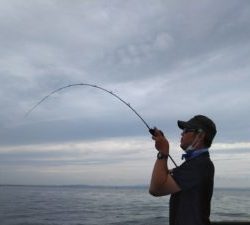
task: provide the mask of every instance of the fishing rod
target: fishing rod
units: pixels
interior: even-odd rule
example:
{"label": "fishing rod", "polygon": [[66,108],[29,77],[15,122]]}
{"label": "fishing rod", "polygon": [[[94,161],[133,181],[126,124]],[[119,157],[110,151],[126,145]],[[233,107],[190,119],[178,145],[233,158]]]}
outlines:
{"label": "fishing rod", "polygon": [[[52,95],[63,90],[64,89],[76,86],[87,86],[99,89],[105,92],[110,94],[119,100],[130,108],[140,119],[148,129],[151,135],[155,136],[155,128],[150,128],[150,126],[148,124],[142,117],[130,104],[125,101],[120,97],[116,94],[104,88],[94,84],[84,83],[78,83],[74,84],[70,84],[59,88],[55,90],[54,90],[43,98],[31,108],[27,111],[24,117],[25,118],[29,116],[38,106]],[[168,155],[169,157],[176,167],[178,166],[170,155]],[[164,134],[160,131],[162,135]]]}

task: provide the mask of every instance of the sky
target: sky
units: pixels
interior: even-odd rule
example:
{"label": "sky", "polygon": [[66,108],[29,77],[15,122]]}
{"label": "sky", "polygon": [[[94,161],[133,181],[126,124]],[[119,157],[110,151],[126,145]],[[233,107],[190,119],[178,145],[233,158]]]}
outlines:
{"label": "sky", "polygon": [[[182,162],[181,157],[182,151],[179,146],[181,132],[177,126],[177,120],[187,120],[198,114],[206,115],[216,122],[218,132],[210,151],[216,169],[215,178],[215,187],[250,187],[250,121],[249,117],[250,105],[249,101],[250,97],[249,85],[250,81],[250,2],[246,0],[212,0],[193,1],[145,0],[141,1],[131,0],[78,0],[72,1],[60,0],[39,0],[35,1],[1,0],[0,5],[0,151],[0,184],[66,185],[71,184],[114,185],[148,185],[157,152],[147,128],[131,109],[113,96],[98,89],[85,86],[78,86],[65,89],[53,95],[37,107],[29,116],[25,117],[25,113],[44,97],[56,89],[70,84],[83,83],[98,85],[118,95],[132,106],[152,128],[156,126],[164,132],[170,143],[170,153],[179,166]],[[175,166],[170,162],[170,168]]]}

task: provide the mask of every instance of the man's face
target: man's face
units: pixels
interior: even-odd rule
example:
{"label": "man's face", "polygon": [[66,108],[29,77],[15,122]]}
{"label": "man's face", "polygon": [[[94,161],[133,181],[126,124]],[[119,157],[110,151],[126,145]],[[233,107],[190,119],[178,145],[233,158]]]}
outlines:
{"label": "man's face", "polygon": [[184,150],[185,150],[190,146],[192,145],[197,133],[196,133],[194,129],[184,129],[182,133],[181,134],[180,147]]}

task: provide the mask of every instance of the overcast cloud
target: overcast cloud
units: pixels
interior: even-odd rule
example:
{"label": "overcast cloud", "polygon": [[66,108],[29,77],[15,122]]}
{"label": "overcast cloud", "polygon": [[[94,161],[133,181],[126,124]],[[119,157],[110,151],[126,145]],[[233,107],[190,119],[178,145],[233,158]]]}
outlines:
{"label": "overcast cloud", "polygon": [[24,118],[25,113],[42,98],[55,89],[73,83],[87,83],[96,84],[114,92],[134,107],[150,126],[156,126],[163,130],[171,142],[171,153],[177,162],[181,164],[179,144],[180,132],[175,124],[178,119],[187,120],[195,114],[204,114],[212,118],[217,124],[218,132],[211,154],[216,166],[216,186],[225,186],[250,187],[250,140],[249,98],[250,68],[250,2],[246,0],[196,1],[172,1],[150,0],[76,1],[43,0],[34,1],[2,0],[0,4],[0,107],[0,184],[112,184],[116,185],[131,184],[145,184],[149,182],[156,153],[146,127],[138,117],[125,105],[110,95],[94,88],[81,86],[69,88],[52,96],[36,108],[28,117]]}

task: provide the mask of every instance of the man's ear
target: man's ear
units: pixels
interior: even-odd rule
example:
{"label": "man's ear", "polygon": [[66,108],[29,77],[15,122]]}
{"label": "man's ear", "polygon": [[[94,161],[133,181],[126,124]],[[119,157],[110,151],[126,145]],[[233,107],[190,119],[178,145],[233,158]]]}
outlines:
{"label": "man's ear", "polygon": [[197,132],[196,139],[195,137],[197,143],[198,142],[199,142],[205,138],[205,132],[201,129],[200,128]]}
{"label": "man's ear", "polygon": [[201,130],[202,131],[198,131],[198,133],[197,133],[191,146],[195,149],[196,148],[199,146],[204,143],[205,133],[205,132]]}
{"label": "man's ear", "polygon": [[198,140],[204,140],[206,133],[205,132],[201,130],[202,131],[198,131],[198,135],[197,136]]}

